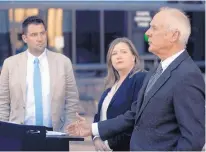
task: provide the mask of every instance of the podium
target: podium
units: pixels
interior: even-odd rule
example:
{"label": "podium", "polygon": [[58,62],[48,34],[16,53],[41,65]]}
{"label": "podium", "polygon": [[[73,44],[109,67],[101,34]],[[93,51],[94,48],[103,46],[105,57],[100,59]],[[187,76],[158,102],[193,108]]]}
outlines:
{"label": "podium", "polygon": [[42,126],[21,125],[5,122],[1,122],[0,120],[0,151],[69,151],[69,142],[72,141],[84,141],[84,138],[74,137],[67,135],[46,136],[46,127]]}

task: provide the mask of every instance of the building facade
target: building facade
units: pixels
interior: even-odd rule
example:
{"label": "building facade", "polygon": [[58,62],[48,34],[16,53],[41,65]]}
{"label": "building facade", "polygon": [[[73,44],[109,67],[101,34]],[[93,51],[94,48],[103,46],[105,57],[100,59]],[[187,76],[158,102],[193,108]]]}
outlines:
{"label": "building facade", "polygon": [[38,15],[44,19],[47,25],[48,37],[48,48],[50,49],[64,54],[70,58],[73,64],[78,77],[86,77],[84,76],[99,78],[103,77],[106,72],[106,56],[109,44],[112,40],[118,37],[128,37],[133,41],[141,57],[143,65],[147,69],[149,69],[158,63],[158,59],[147,50],[148,46],[144,39],[144,34],[148,28],[152,17],[159,8],[163,6],[175,7],[184,10],[191,19],[192,33],[187,48],[189,53],[204,73],[205,66],[205,5],[203,1],[189,2],[167,1],[147,1],[143,2],[135,1],[88,1],[54,1],[46,2],[48,1],[38,2],[27,1],[0,2],[0,17],[1,21],[0,28],[0,66],[2,66],[4,59],[12,55],[14,55],[26,49],[26,46],[22,43],[21,36],[21,25],[23,20],[27,17],[33,15]]}

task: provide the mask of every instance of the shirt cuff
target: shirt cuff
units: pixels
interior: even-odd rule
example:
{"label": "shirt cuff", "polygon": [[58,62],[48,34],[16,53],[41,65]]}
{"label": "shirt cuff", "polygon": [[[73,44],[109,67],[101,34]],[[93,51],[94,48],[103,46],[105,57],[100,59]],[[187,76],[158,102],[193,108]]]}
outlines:
{"label": "shirt cuff", "polygon": [[92,132],[93,136],[95,136],[100,137],[98,127],[98,123],[92,123]]}
{"label": "shirt cuff", "polygon": [[94,136],[92,140],[94,141],[96,138],[101,138],[98,136]]}

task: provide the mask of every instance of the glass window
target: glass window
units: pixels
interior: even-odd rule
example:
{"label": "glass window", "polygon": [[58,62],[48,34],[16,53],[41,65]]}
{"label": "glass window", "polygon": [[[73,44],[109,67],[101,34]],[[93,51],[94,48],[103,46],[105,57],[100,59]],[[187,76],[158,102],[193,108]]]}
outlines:
{"label": "glass window", "polygon": [[194,60],[199,60],[197,61],[204,60],[205,60],[205,26],[205,12],[188,12],[185,14],[187,14],[191,21],[191,24],[192,28],[190,37],[188,42],[187,49],[187,50],[193,59]]}
{"label": "glass window", "polygon": [[135,45],[140,55],[152,54],[149,52],[148,51],[148,44],[149,43],[145,42],[144,37],[145,32],[148,30],[150,22],[151,22],[152,18],[153,17],[155,13],[154,11],[149,11],[146,10],[142,11],[132,11],[132,21],[130,22],[134,23],[132,25],[132,38],[133,42]]}
{"label": "glass window", "polygon": [[[9,17],[10,21],[14,21],[18,23],[24,22],[22,21],[27,17],[35,15],[39,15],[39,10],[36,8],[25,8],[27,9],[23,8],[18,8],[14,9],[10,9],[9,12]],[[14,17],[13,15],[14,12]]]}
{"label": "glass window", "polygon": [[77,63],[100,63],[100,12],[98,11],[76,11],[76,43],[77,59]]}
{"label": "glass window", "polygon": [[106,60],[107,53],[108,51],[109,45],[115,38],[120,37],[127,36],[127,30],[128,26],[127,19],[127,12],[125,11],[105,11],[104,14],[104,26],[105,36],[104,34],[105,40],[105,62]]}
{"label": "glass window", "polygon": [[64,10],[63,13],[63,30],[64,44],[63,53],[73,61],[72,58],[72,11],[68,10]]}
{"label": "glass window", "polygon": [[51,8],[49,10],[48,8],[47,23],[48,43],[48,46],[49,50],[62,53],[63,51],[64,43],[63,30],[63,10],[61,8],[55,9],[57,8]]}
{"label": "glass window", "polygon": [[50,8],[49,10],[48,8],[47,22],[48,40],[48,48],[52,51],[62,53],[71,59],[71,61],[73,61],[72,58],[72,11],[70,10],[64,10],[61,8]]}
{"label": "glass window", "polygon": [[10,24],[9,26],[8,10],[4,10],[0,11],[1,24],[0,25],[0,70],[2,65],[4,61],[4,60],[12,54],[12,50],[10,40],[10,35],[9,28]]}

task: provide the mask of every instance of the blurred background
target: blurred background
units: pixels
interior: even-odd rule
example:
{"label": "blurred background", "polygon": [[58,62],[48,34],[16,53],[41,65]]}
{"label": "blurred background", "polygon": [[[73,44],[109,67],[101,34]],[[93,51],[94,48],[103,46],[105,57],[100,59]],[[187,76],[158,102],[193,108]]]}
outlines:
{"label": "blurred background", "polygon": [[[48,36],[48,48],[53,51],[62,53],[71,59],[74,69],[82,106],[82,115],[85,115],[91,122],[96,111],[96,106],[103,90],[104,78],[106,74],[106,56],[109,44],[115,38],[124,36],[130,38],[134,43],[141,57],[142,65],[148,70],[158,63],[158,60],[155,56],[148,52],[148,45],[144,39],[144,34],[148,28],[151,20],[156,11],[163,6],[175,7],[184,10],[191,20],[192,31],[187,48],[188,52],[204,74],[205,72],[205,4],[204,0],[185,1],[164,0],[166,1],[140,1],[136,0],[130,1],[107,1],[109,0],[101,1],[96,0],[90,1],[86,0],[76,1],[18,1],[0,1],[0,70],[5,58],[19,53],[26,50],[27,46],[23,42],[21,38],[21,25],[23,20],[27,17],[33,15],[37,15],[44,19],[47,26]],[[81,142],[81,147],[77,146],[78,142],[73,144],[72,150],[94,150],[90,138],[88,138],[85,143]]]}

